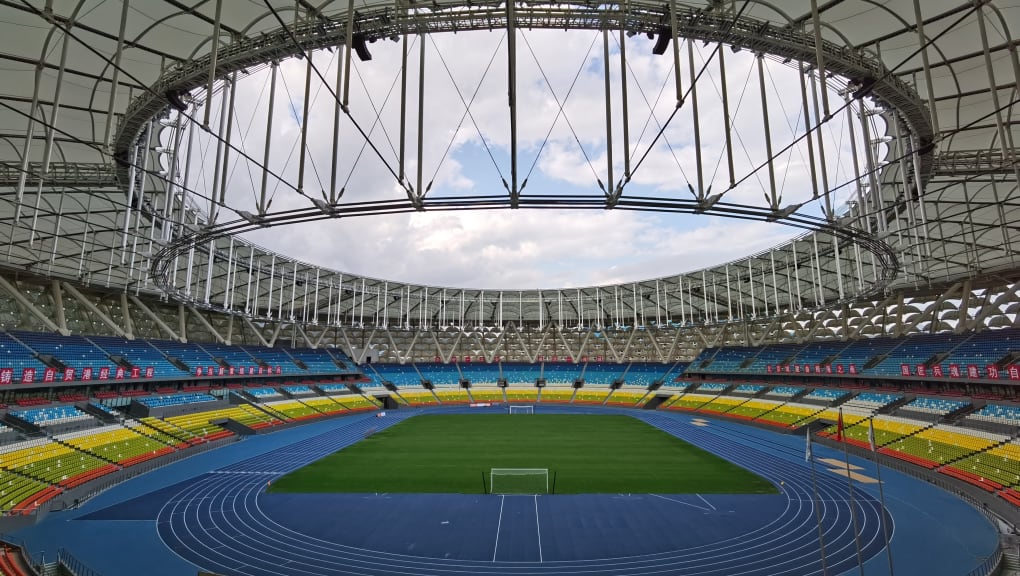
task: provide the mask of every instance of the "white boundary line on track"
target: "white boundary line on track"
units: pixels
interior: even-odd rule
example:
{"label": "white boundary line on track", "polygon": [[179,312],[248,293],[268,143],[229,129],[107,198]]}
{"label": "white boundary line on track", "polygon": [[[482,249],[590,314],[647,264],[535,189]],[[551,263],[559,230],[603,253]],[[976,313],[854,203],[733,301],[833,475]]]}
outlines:
{"label": "white boundary line on track", "polygon": [[699,494],[695,494],[695,496],[696,496],[700,499],[713,510],[717,510],[715,506],[710,503],[703,497]]}
{"label": "white boundary line on track", "polygon": [[505,496],[501,495],[500,507],[495,541],[494,547],[493,558],[492,562],[495,562],[498,549],[499,536],[501,525],[501,521]]}
{"label": "white boundary line on track", "polygon": [[536,525],[538,545],[539,557],[539,562],[544,562],[543,557],[541,539],[541,533],[539,517],[538,512],[538,508],[537,495],[535,495],[534,498]]}
{"label": "white boundary line on track", "polygon": [[693,508],[707,512],[709,511],[709,509],[677,499],[671,498],[657,494],[649,493],[649,495],[658,498],[679,504],[685,505]]}

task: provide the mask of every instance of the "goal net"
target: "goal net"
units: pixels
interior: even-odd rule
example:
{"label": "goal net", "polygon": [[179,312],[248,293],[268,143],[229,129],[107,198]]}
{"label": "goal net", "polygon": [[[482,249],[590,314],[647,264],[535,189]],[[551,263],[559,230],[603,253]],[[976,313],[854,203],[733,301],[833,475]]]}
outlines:
{"label": "goal net", "polygon": [[534,414],[534,406],[530,405],[509,405],[509,414]]}
{"label": "goal net", "polygon": [[547,494],[549,490],[549,474],[547,469],[501,468],[492,468],[490,472],[490,494]]}

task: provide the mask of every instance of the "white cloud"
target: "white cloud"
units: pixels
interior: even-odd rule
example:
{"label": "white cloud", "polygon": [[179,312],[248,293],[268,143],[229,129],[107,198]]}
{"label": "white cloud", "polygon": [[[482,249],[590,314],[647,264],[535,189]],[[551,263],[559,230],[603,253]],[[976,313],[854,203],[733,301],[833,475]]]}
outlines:
{"label": "white cloud", "polygon": [[[754,253],[796,233],[779,225],[619,211],[506,211],[418,213],[311,223],[252,232],[254,242],[294,257],[342,271],[402,281],[452,286],[521,288],[577,286],[651,278],[691,270]],[[519,165],[522,179],[542,151],[524,194],[601,194],[596,179],[607,183],[604,89],[601,34],[594,32],[527,31],[518,38]],[[431,183],[433,196],[500,195],[510,171],[505,32],[439,35],[427,39],[423,161],[423,188]],[[676,108],[670,58],[650,55],[650,42],[639,36],[628,40],[631,165],[636,171],[624,194],[689,198],[688,184],[698,181],[690,99],[652,147],[652,140]],[[399,44],[383,40],[370,45],[374,60],[355,63],[357,72],[351,79],[351,115],[379,151],[366,147],[353,122],[342,114],[336,188],[344,187],[344,202],[405,198],[405,193],[389,170],[398,171],[400,123]],[[714,193],[727,191],[723,201],[765,206],[769,180],[764,167],[729,192],[717,64],[711,63],[698,86],[703,178]],[[738,181],[760,166],[766,158],[756,64],[752,55],[725,50],[733,120],[734,171]],[[270,170],[292,186],[297,183],[305,61],[287,60],[281,64],[273,123]],[[310,108],[304,190],[312,198],[329,189],[335,101],[313,75],[314,102]],[[265,69],[239,81],[233,141],[260,162],[264,148],[269,72]],[[798,88],[795,98],[780,91],[797,84],[796,72],[775,62],[766,61],[773,151],[779,151],[803,131]],[[811,189],[805,141],[775,161],[776,184],[785,204],[810,199]],[[232,153],[227,202],[236,208],[254,212],[262,170]],[[404,173],[410,182],[417,181],[417,46],[411,51],[406,108]],[[825,130],[830,187],[852,176],[845,117],[837,117]],[[619,62],[614,37],[611,43],[614,179],[624,178],[624,154]],[[211,195],[215,145],[207,141],[195,147],[193,172],[190,185],[201,194]],[[270,175],[269,186],[274,211],[310,206],[310,202]],[[321,52],[313,60],[325,78],[333,83],[337,56]],[[698,68],[712,49],[698,46],[696,58]],[[837,207],[854,191],[848,186],[837,198]],[[466,118],[463,102],[475,97]],[[689,84],[685,51],[683,86]],[[528,45],[537,53],[540,66],[532,59]],[[217,99],[213,126],[220,112]]]}

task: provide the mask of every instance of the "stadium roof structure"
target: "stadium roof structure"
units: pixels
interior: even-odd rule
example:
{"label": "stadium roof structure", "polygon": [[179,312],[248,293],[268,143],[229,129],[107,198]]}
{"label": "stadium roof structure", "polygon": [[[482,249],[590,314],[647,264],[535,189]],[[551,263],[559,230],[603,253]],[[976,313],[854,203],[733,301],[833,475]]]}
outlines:
{"label": "stadium roof structure", "polygon": [[[8,0],[0,7],[0,57],[4,71],[0,99],[0,263],[11,274],[45,277],[98,288],[156,295],[253,319],[342,324],[499,326],[509,322],[585,326],[690,323],[765,316],[899,294],[950,294],[954,287],[1001,286],[1017,280],[1020,243],[1018,36],[1020,6],[999,1],[905,0],[640,1],[620,3],[448,0],[425,2],[158,0],[139,2]],[[305,197],[304,207],[273,210],[263,193],[251,207],[225,201],[227,164],[246,163],[274,179],[278,167],[247,151],[229,119],[237,78],[293,58],[308,61],[307,78],[336,98],[336,116],[352,119],[341,79],[324,78],[309,54],[318,49],[349,46],[342,57],[365,59],[374,41],[420,34],[507,29],[510,97],[506,113],[515,131],[513,31],[517,29],[586,29],[655,39],[655,50],[684,70],[677,78],[677,110],[698,104],[682,40],[730,48],[713,52],[713,67],[730,51],[747,50],[799,70],[805,123],[793,139],[769,143],[771,153],[750,173],[729,173],[729,189],[691,182],[690,197],[638,197],[628,193],[629,171],[613,179],[611,159],[606,186],[590,195],[532,196],[524,188],[512,146],[510,176],[496,195],[455,198],[431,195],[419,180],[393,175],[397,197],[348,203],[334,181],[322,198],[303,190],[304,167],[286,193]],[[772,249],[706,268],[626,284],[545,290],[479,290],[411,284],[330,270],[258,246],[238,236],[246,231],[319,219],[400,212],[482,208],[588,208],[706,214],[786,224],[804,233]],[[784,205],[773,182],[757,204],[732,202],[727,193],[754,174],[771,174],[782,151],[811,142],[834,119],[852,124],[855,177],[848,183],[825,180],[825,152],[819,143],[810,164],[815,194],[806,202]],[[216,165],[208,180],[225,183],[218,193],[196,194],[185,145],[196,133],[216,143]],[[832,201],[838,190],[853,192],[844,209]]]}

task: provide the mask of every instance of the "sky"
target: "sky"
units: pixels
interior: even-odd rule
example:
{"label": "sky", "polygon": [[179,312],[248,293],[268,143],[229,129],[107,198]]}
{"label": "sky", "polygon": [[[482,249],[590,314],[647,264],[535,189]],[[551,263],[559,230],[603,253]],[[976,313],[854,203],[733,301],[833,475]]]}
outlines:
{"label": "sky", "polygon": [[[690,216],[617,210],[519,210],[428,212],[332,220],[259,230],[245,235],[249,240],[297,259],[337,270],[395,281],[468,288],[564,288],[627,282],[692,271],[759,252],[801,232],[785,226],[708,216]],[[598,31],[519,31],[517,36],[519,166],[525,194],[597,195],[608,181],[603,35]],[[506,194],[502,180],[510,181],[509,129],[506,31],[426,35],[422,179],[430,198]],[[623,195],[690,199],[697,176],[692,98],[677,110],[671,51],[662,57],[651,54],[652,41],[641,35],[626,39],[631,164],[633,173]],[[733,138],[734,172],[741,184],[729,191],[717,47],[698,44],[694,51],[694,71],[704,70],[697,84],[703,177],[712,194],[725,191],[724,202],[767,206],[768,170],[748,175],[768,158],[757,64],[753,54],[724,48]],[[401,43],[383,40],[368,45],[374,59],[354,64],[350,80],[350,117],[341,114],[337,177],[343,203],[407,197],[390,171],[398,171]],[[268,167],[292,186],[297,184],[306,63],[290,58],[279,65]],[[335,100],[313,72],[308,117],[305,195],[318,198],[329,189]],[[765,91],[773,153],[785,148],[805,131],[796,69],[765,58]],[[238,80],[231,142],[260,162],[266,146],[270,72],[267,66]],[[775,158],[775,176],[782,206],[812,200],[807,144],[803,140]],[[839,113],[822,130],[830,189],[853,180],[848,119]],[[410,37],[405,170],[408,181],[417,188],[419,39]],[[227,205],[254,213],[263,170],[233,153],[226,185]],[[624,174],[623,113],[618,34],[609,35],[614,183]],[[189,185],[202,196],[212,193],[216,143],[199,132],[190,156],[194,172]],[[270,174],[268,190],[273,211],[310,206],[310,201]],[[332,85],[341,51],[322,51],[313,57],[314,66]],[[686,41],[681,46],[681,83],[685,91],[691,84]],[[836,190],[833,204],[840,208],[855,190],[848,184]],[[215,97],[211,126],[220,127],[221,99]],[[374,155],[354,126],[356,121],[380,152]],[[802,213],[820,215],[819,200],[802,207]],[[843,99],[831,92],[832,109],[840,108]],[[220,218],[237,218],[227,210]]]}

